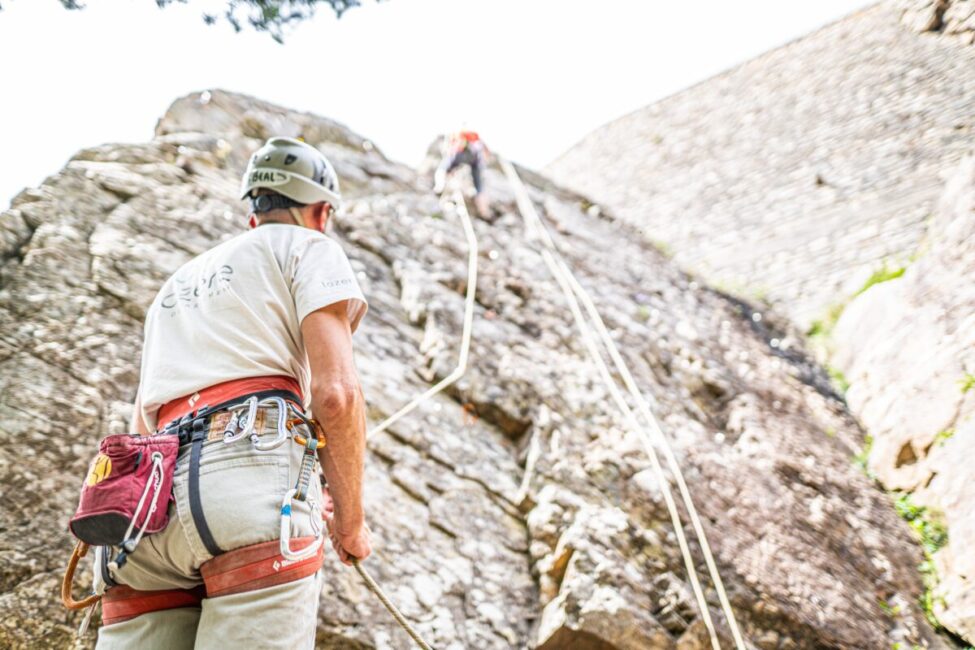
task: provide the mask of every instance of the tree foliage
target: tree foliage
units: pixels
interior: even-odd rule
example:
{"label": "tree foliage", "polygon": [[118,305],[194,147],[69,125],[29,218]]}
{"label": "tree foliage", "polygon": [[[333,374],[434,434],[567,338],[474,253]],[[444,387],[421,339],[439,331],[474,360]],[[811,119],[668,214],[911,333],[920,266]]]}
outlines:
{"label": "tree foliage", "polygon": [[[292,25],[311,18],[320,7],[325,6],[331,8],[339,18],[348,10],[361,5],[360,0],[226,0],[226,6],[221,14],[203,14],[203,20],[209,25],[222,20],[227,22],[239,33],[245,26],[267,33],[278,42],[282,42],[286,28]],[[73,10],[83,9],[85,5],[81,0],[58,0],[66,9]],[[153,0],[161,9],[176,2],[185,4],[189,0]]]}

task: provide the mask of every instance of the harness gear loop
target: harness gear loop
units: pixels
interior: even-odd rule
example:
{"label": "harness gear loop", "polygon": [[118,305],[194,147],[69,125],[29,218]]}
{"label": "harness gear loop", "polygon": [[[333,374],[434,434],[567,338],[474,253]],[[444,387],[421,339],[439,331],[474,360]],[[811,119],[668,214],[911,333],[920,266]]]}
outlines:
{"label": "harness gear loop", "polygon": [[77,565],[81,558],[85,557],[89,549],[89,545],[79,540],[76,544],[73,550],[63,577],[61,588],[61,597],[63,605],[70,610],[79,610],[94,606],[100,600],[101,596],[97,594],[92,594],[79,601],[74,600],[72,593],[72,585]]}

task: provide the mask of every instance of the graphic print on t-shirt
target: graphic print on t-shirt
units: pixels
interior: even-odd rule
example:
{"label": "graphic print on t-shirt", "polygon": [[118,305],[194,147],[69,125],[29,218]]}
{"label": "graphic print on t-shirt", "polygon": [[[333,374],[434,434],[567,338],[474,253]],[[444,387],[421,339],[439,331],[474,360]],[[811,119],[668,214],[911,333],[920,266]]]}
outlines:
{"label": "graphic print on t-shirt", "polygon": [[161,296],[159,304],[161,309],[169,311],[171,316],[176,316],[176,306],[192,309],[199,309],[201,302],[218,296],[228,291],[233,280],[234,268],[228,264],[224,264],[215,271],[196,280],[185,277],[174,277],[170,291]]}

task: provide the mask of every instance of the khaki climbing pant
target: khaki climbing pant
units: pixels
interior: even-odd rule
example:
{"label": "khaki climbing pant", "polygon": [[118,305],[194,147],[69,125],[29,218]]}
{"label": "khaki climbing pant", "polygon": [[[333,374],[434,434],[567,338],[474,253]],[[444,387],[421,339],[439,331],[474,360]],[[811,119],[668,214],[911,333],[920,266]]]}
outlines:
{"label": "khaki climbing pant", "polygon": [[[165,650],[224,648],[311,649],[314,645],[320,589],[319,572],[303,579],[253,591],[203,599],[200,608],[180,608],[151,612],[100,628],[96,647],[100,650],[118,649]],[[227,444],[223,442],[223,429],[219,415],[213,420],[200,459],[200,493],[203,511],[212,536],[223,552],[279,539],[281,502],[286,492],[296,484],[303,448],[289,439],[276,449],[265,451],[254,450],[249,437]],[[169,504],[170,522],[165,530],[144,538],[122,567],[111,574],[114,581],[139,590],[191,589],[203,584],[199,567],[213,557],[206,549],[195,526],[190,509],[188,486],[190,445],[183,446],[177,460],[173,487],[174,501]],[[321,517],[320,510],[312,512],[307,502],[292,502],[293,537],[313,535],[310,516]],[[276,408],[259,409],[256,428],[262,440],[276,437]],[[322,488],[316,475],[308,493],[320,496]]]}

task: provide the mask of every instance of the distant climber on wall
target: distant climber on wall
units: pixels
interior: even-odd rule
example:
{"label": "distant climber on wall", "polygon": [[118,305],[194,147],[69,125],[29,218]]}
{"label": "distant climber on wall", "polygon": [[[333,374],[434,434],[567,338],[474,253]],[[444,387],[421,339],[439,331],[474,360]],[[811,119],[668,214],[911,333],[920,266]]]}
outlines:
{"label": "distant climber on wall", "polygon": [[489,152],[477,132],[466,128],[462,129],[445,137],[442,149],[442,158],[434,176],[434,191],[439,194],[443,192],[446,182],[447,176],[458,167],[465,164],[469,166],[475,190],[475,204],[481,217],[488,217],[488,202],[483,190],[483,183],[482,174]]}
{"label": "distant climber on wall", "polygon": [[[314,648],[317,619],[324,516],[332,545],[342,562],[366,558],[372,552],[361,500],[365,439],[364,401],[353,359],[352,334],[368,309],[347,256],[323,231],[340,200],[337,176],[326,157],[309,144],[287,138],[272,138],[250,158],[240,191],[250,202],[250,229],[191,260],[166,281],[147,313],[141,375],[134,419],[139,433],[172,433],[180,436],[167,526],[126,553],[115,547],[96,557],[96,579],[110,584],[103,598],[103,623],[96,647],[153,649],[194,648]],[[320,461],[328,491],[321,488],[315,460]],[[314,420],[304,414],[308,403]]]}

